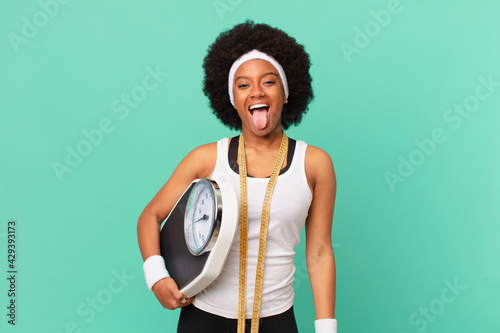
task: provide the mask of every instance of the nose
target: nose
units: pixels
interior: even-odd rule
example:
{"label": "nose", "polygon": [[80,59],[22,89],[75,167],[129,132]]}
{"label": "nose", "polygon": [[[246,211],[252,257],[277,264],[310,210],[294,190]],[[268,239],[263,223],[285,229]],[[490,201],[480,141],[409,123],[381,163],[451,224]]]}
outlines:
{"label": "nose", "polygon": [[254,85],[252,88],[251,97],[262,97],[264,96],[264,92],[260,85]]}

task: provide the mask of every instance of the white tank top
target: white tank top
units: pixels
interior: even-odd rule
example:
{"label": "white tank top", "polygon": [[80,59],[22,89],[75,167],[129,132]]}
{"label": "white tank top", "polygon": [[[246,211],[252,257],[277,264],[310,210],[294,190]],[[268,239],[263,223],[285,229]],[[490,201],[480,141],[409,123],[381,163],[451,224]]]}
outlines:
{"label": "white tank top", "polygon": [[[312,199],[312,195],[307,182],[304,163],[307,143],[297,140],[292,162],[288,170],[279,176],[272,196],[266,250],[261,308],[260,317],[266,317],[282,313],[292,306],[294,297],[293,284],[295,268],[293,260],[295,254],[294,249],[300,240],[300,232],[304,225]],[[227,318],[237,318],[238,314],[239,260],[240,234],[238,228],[223,270],[216,280],[195,297],[194,305],[201,310]],[[248,177],[248,196],[249,216],[247,274],[247,295],[246,318],[252,318],[253,299],[259,240],[262,206],[265,193],[269,178],[256,178]],[[217,160],[213,175],[222,172],[227,173],[239,200],[240,194],[239,175],[231,169],[228,160],[228,139],[224,138],[217,142]]]}

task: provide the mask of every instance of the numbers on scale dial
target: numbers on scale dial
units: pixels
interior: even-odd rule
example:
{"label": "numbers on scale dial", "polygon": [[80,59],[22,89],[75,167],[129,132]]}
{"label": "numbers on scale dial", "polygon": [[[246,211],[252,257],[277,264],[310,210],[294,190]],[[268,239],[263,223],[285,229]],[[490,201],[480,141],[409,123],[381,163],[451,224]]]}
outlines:
{"label": "numbers on scale dial", "polygon": [[189,197],[184,220],[184,232],[186,244],[190,252],[194,255],[201,255],[209,245],[209,242],[212,238],[212,234],[214,231],[216,221],[215,220],[217,212],[217,204],[215,201],[215,194],[210,181],[203,179],[195,185]]}
{"label": "numbers on scale dial", "polygon": [[209,187],[203,186],[197,198],[195,205],[197,213],[193,218],[194,240],[197,246],[201,246],[205,244],[207,237],[210,232],[211,223],[205,223],[203,222],[211,220],[213,214],[212,199],[211,201],[212,195],[211,191]]}

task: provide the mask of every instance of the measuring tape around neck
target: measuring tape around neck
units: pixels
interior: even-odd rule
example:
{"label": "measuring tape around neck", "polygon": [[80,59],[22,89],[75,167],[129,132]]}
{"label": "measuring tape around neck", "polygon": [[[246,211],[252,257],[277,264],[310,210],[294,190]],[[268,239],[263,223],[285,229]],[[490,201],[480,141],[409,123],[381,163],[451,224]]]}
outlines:
{"label": "measuring tape around neck", "polygon": [[[255,282],[255,286],[253,307],[251,325],[251,333],[257,333],[258,331],[262,292],[265,254],[268,225],[271,200],[275,185],[285,158],[288,146],[288,138],[283,131],[282,140],[276,161],[266,189],[262,210],[259,243],[259,248]],[[238,317],[238,333],[245,333],[246,301],[247,254],[248,244],[248,199],[247,176],[246,161],[243,135],[241,134],[239,140],[238,156],[239,160],[240,194],[240,251],[239,274],[239,294]]]}

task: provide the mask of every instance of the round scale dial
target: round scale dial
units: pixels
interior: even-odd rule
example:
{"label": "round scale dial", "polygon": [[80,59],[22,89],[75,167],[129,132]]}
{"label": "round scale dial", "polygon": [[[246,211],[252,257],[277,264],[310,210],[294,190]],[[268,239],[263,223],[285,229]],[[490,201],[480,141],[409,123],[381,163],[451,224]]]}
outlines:
{"label": "round scale dial", "polygon": [[216,241],[220,227],[221,213],[221,206],[220,191],[216,183],[207,179],[200,179],[193,188],[188,198],[184,221],[184,232],[186,244],[190,252],[194,255],[200,255],[205,252],[210,251]]}

